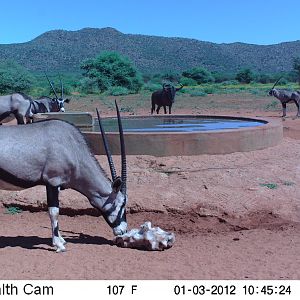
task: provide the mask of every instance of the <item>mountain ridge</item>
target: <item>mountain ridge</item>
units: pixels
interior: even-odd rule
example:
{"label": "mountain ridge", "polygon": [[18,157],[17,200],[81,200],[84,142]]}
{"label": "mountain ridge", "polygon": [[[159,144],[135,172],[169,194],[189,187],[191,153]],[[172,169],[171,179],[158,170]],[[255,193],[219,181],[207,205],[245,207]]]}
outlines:
{"label": "mountain ridge", "polygon": [[80,64],[83,60],[94,57],[103,51],[116,51],[130,59],[142,73],[155,73],[171,71],[181,72],[190,68],[198,66],[204,67],[211,71],[215,71],[227,73],[233,73],[247,67],[257,72],[264,73],[287,72],[293,69],[293,57],[300,57],[300,40],[269,45],[258,45],[239,42],[229,43],[216,43],[194,39],[179,37],[150,36],[139,34],[125,34],[112,27],[98,28],[87,28],[71,31],[61,29],[48,31],[40,35],[28,42],[11,44],[0,44],[0,60],[11,59],[33,71],[42,71],[46,69],[52,72],[80,72]]}

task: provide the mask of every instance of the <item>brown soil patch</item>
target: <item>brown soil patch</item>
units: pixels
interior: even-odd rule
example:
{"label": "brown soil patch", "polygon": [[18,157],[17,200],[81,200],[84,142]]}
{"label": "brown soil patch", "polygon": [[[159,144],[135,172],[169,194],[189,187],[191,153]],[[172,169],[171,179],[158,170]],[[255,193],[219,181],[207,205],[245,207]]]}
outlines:
{"label": "brown soil patch", "polygon": [[[281,144],[264,150],[224,155],[207,155],[184,157],[172,157],[132,156],[128,157],[129,178],[128,187],[129,198],[128,209],[129,228],[136,228],[146,221],[176,234],[176,242],[172,248],[161,252],[151,252],[115,247],[111,230],[83,196],[73,191],[61,191],[62,214],[60,218],[61,232],[68,242],[66,253],[56,254],[50,244],[50,223],[45,208],[45,188],[39,187],[18,192],[0,191],[0,220],[2,225],[0,231],[0,279],[300,279],[300,200],[299,180],[300,176],[300,148],[299,135],[300,120],[292,120],[295,113],[293,106],[283,124],[285,128],[285,138]],[[213,95],[205,98],[181,98],[174,107],[174,113],[236,115],[280,118],[280,106],[272,111],[263,110],[271,99],[237,95]],[[119,101],[129,109],[125,114],[149,114],[145,99],[135,106],[137,98],[124,97]],[[73,109],[92,111],[100,102],[92,99],[87,101],[79,100],[69,105]],[[5,206],[21,206],[25,211],[15,215],[6,214]],[[102,103],[101,107],[105,115],[114,115],[113,107]],[[105,157],[97,157],[104,168],[108,169]],[[114,157],[115,165],[119,166],[119,157]]]}

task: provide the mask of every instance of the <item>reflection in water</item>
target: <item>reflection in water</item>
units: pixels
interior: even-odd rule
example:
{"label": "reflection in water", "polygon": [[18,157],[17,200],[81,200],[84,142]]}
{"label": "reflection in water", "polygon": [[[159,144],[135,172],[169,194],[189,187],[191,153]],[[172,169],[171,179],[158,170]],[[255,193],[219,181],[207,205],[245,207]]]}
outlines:
{"label": "reflection in water", "polygon": [[[154,118],[148,117],[150,118],[126,118],[122,119],[123,127],[125,132],[195,132],[219,130],[232,129],[236,129],[248,127],[260,126],[266,124],[266,122],[259,121],[248,119],[243,120],[243,119],[218,118],[184,117],[174,117]],[[114,132],[118,131],[117,119],[113,118],[103,119],[103,125],[107,132]],[[99,131],[99,127],[100,126],[96,125],[93,127],[93,131]],[[94,124],[98,124],[95,121]]]}

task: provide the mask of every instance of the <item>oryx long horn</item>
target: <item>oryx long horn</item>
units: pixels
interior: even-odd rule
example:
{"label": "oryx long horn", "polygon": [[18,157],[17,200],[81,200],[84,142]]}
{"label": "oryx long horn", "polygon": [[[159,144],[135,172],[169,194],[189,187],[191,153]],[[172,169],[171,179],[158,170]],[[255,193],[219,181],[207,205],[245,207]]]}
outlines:
{"label": "oryx long horn", "polygon": [[49,79],[46,73],[45,74],[45,75],[53,91],[55,95],[56,99],[58,99],[58,97],[55,90],[53,85]]}
{"label": "oryx long horn", "polygon": [[121,120],[120,113],[117,103],[116,99],[115,102],[115,104],[117,112],[118,123],[120,140],[121,158],[121,176],[122,182],[121,191],[125,196],[127,189],[127,170],[126,155],[124,138],[123,129]]}
{"label": "oryx long horn", "polygon": [[274,84],[271,90],[273,89],[282,77],[282,76],[278,78]]}
{"label": "oryx long horn", "polygon": [[64,95],[62,94],[64,94],[63,85],[60,74],[59,77],[61,88],[61,99],[64,99]]}
{"label": "oryx long horn", "polygon": [[116,172],[112,158],[110,150],[108,144],[105,132],[103,128],[100,116],[97,107],[96,110],[99,125],[101,132],[101,134],[105,150],[107,156],[108,162],[110,168],[112,179],[113,182],[117,177]]}

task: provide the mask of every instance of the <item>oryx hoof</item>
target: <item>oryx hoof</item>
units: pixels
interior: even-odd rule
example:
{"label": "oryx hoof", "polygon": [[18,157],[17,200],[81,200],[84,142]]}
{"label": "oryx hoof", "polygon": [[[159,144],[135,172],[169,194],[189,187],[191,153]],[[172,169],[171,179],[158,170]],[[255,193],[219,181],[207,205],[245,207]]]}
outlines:
{"label": "oryx hoof", "polygon": [[63,245],[66,243],[63,238],[59,237],[55,237],[52,241],[52,243],[55,248],[57,253],[61,252],[65,252],[66,250],[65,246]]}
{"label": "oryx hoof", "polygon": [[57,246],[56,253],[66,252],[66,248],[64,247],[58,248]]}
{"label": "oryx hoof", "polygon": [[60,236],[59,235],[60,242],[64,245],[67,243],[64,239],[65,238],[63,238]]}

